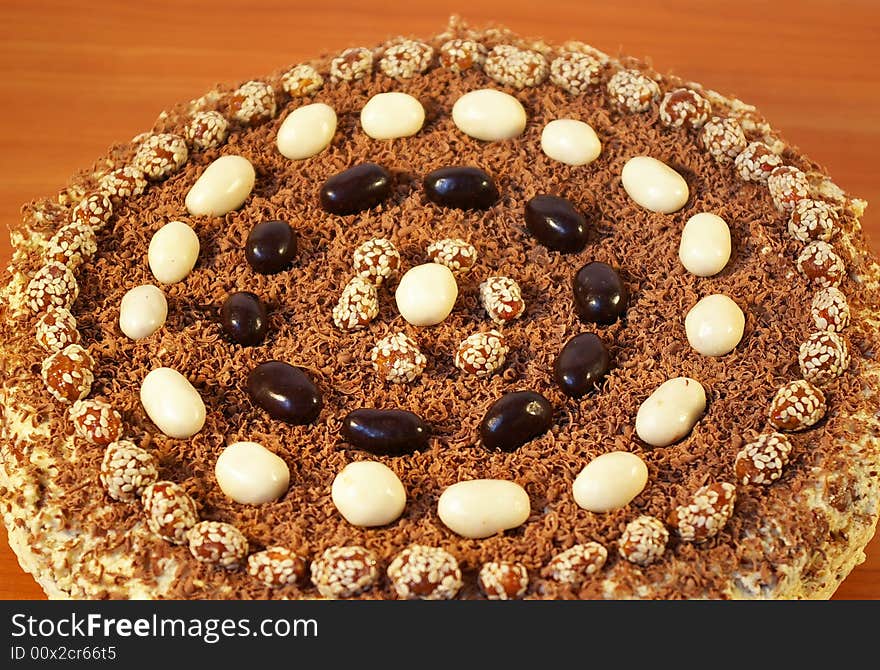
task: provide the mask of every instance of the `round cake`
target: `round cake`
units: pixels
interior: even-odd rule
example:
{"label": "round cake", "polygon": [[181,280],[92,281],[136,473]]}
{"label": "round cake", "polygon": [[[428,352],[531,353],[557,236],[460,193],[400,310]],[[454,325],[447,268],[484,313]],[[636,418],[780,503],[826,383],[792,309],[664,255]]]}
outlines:
{"label": "round cake", "polygon": [[552,45],[498,28],[475,30],[454,18],[442,34],[351,48],[214,90],[162,113],[151,130],[111,148],[56,196],[27,203],[10,235],[14,251],[0,298],[3,367],[0,499],[10,545],[51,598],[298,599],[712,599],[827,598],[862,559],[880,516],[878,416],[878,267],[859,226],[866,203],[837,186],[823,167],[798,151],[749,104],[579,42]]}

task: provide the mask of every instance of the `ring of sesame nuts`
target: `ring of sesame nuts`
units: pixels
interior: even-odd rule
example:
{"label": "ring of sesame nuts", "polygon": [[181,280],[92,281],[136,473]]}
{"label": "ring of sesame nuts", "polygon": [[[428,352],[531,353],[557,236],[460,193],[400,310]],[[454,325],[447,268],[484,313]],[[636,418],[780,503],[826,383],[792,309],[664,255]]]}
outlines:
{"label": "ring of sesame nuts", "polygon": [[[829,243],[839,216],[833,206],[814,192],[805,173],[784,163],[779,152],[759,140],[745,144],[743,129],[734,118],[712,116],[710,103],[695,90],[676,88],[661,102],[661,90],[637,71],[617,67],[609,78],[619,87],[639,85],[638,99],[627,103],[611,84],[608,89],[621,110],[635,115],[659,104],[663,125],[674,127],[677,122],[703,131],[693,139],[721,165],[735,171],[741,179],[765,185],[780,212],[792,213],[789,232],[805,246],[795,265],[817,289],[809,312],[818,331],[801,349],[801,370],[822,379],[844,373],[846,357],[845,341],[838,335],[850,324],[847,300],[838,287],[847,270]],[[144,192],[152,181],[169,177],[186,163],[189,153],[225,143],[227,118],[213,111],[196,113],[185,142],[180,135],[145,133],[131,165],[121,166],[103,176],[99,193],[87,193],[69,212],[67,238],[60,227],[47,254],[45,265],[35,274],[25,292],[30,309],[39,315],[37,341],[48,353],[47,362],[73,344],[90,361],[70,311],[78,291],[75,272],[95,251],[94,232],[111,223],[114,205]],[[112,498],[123,501],[141,500],[148,510],[161,503],[164,515],[175,500],[182,504],[182,525],[161,532],[154,519],[148,526],[170,544],[188,544],[193,556],[233,570],[247,565],[251,574],[273,588],[303,579],[305,560],[281,546],[252,552],[244,535],[232,525],[199,519],[195,502],[175,483],[158,481],[158,471],[150,453],[123,437],[124,427],[116,410],[99,399],[88,400],[88,383],[69,398],[49,388],[59,402],[74,402],[70,412],[80,436],[106,449],[99,477]],[[408,77],[438,66],[457,71],[485,67],[488,78],[519,88],[540,85],[545,79],[574,95],[597,83],[597,71],[608,64],[589,55],[563,52],[555,59],[510,45],[496,45],[490,50],[478,42],[455,40],[442,45],[438,64],[431,63],[433,51],[429,45],[406,41],[386,50],[378,68],[389,77]],[[811,427],[821,418],[819,409],[810,406],[809,424],[804,425],[796,407],[787,414],[793,423],[778,424],[768,417],[768,430],[740,452],[734,467],[739,485],[767,485],[778,479],[791,451],[784,432]],[[692,493],[692,504],[677,507],[666,521],[686,541],[702,542],[721,530],[734,509],[736,486],[726,482],[713,482]],[[325,82],[369,77],[375,69],[371,49],[349,49],[331,62],[329,72],[321,73],[307,64],[290,69],[283,88],[292,97],[318,90]],[[650,516],[633,519],[618,544],[620,555],[641,565],[657,559],[666,548],[664,523]],[[249,126],[274,117],[279,109],[271,85],[249,80],[232,94],[232,120]],[[572,575],[554,572],[586,545],[579,545],[559,554],[544,570],[555,580],[567,583],[578,582]],[[600,570],[608,551],[601,544],[591,543],[596,558],[587,573]],[[676,109],[681,121],[672,119],[674,96],[706,107]],[[390,63],[391,55],[408,54],[407,48],[419,59]],[[810,381],[800,378],[779,389],[808,385]],[[347,319],[346,327],[362,327],[362,320]],[[815,369],[833,355],[838,356],[833,365]],[[378,572],[370,563],[368,581],[374,581]],[[328,592],[315,582],[323,595],[339,596],[341,592]],[[723,500],[719,510],[712,507],[717,498]],[[337,553],[358,549],[339,547]],[[356,587],[343,594],[355,595]],[[375,317],[370,308],[366,320]]]}

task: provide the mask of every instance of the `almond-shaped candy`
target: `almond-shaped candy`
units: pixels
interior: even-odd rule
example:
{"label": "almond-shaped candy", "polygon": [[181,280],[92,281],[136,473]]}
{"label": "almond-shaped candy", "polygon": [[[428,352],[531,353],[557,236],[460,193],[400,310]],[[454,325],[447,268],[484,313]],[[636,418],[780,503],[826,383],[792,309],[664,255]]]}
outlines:
{"label": "almond-shaped candy", "polygon": [[215,466],[215,475],[217,482],[224,494],[236,502],[244,504],[261,504],[271,502],[281,497],[287,491],[289,484],[289,469],[284,460],[257,442],[241,441],[228,445],[217,459]]}
{"label": "almond-shaped candy", "polygon": [[375,461],[357,461],[349,464],[335,477],[331,487],[331,498],[338,511],[352,525],[363,527],[372,527],[386,525],[398,519],[405,508],[406,500],[405,488],[397,475],[385,464]]}
{"label": "almond-shaped candy", "polygon": [[178,221],[171,221],[158,230],[152,237],[148,249],[148,263],[154,277],[162,284],[172,284],[183,280],[192,270],[197,260],[200,250],[200,243],[198,237],[192,228],[184,222]]}
{"label": "almond-shaped candy", "polygon": [[508,139],[522,135],[526,125],[526,113],[521,103],[508,93],[493,89],[478,89],[464,94],[454,103],[452,111],[453,122],[464,133],[476,139],[487,141],[496,141]]}
{"label": "almond-shaped candy", "polygon": [[675,443],[686,436],[703,413],[706,405],[706,396],[702,385],[696,380],[686,377],[676,377],[664,382],[644,401],[637,412],[635,428],[638,435],[644,442],[656,447],[663,447]]}
{"label": "almond-shaped candy", "polygon": [[541,137],[541,147],[543,151],[549,158],[571,166],[580,166],[589,164],[597,158],[601,152],[601,143],[593,128],[587,123],[574,119],[557,119],[550,122],[544,127]]}
{"label": "almond-shaped candy", "polygon": [[679,258],[683,266],[692,274],[702,277],[714,276],[723,270],[731,256],[731,237],[728,225],[721,217],[711,213],[701,212],[690,217],[682,230],[679,248]]}
{"label": "almond-shaped candy", "polygon": [[413,136],[421,129],[425,119],[425,110],[419,100],[408,94],[400,92],[387,92],[377,94],[370,98],[361,110],[360,119],[362,128],[367,135],[374,139],[384,140]]}
{"label": "almond-shaped candy", "polygon": [[140,391],[140,400],[149,417],[158,428],[166,435],[173,438],[184,439],[191,437],[200,431],[204,424],[206,416],[206,409],[200,394],[180,372],[168,367],[153,369],[144,379]]}
{"label": "almond-shaped candy", "polygon": [[737,304],[725,294],[714,294],[702,298],[688,312],[685,318],[685,327],[688,341],[696,351],[705,356],[722,356],[733,350],[742,339],[745,325],[745,316]]}
{"label": "almond-shaped candy", "polygon": [[254,187],[256,175],[253,167],[248,159],[237,155],[227,155],[219,158],[209,165],[188,192],[185,199],[187,210],[194,216],[204,215],[214,217],[222,216],[241,207]]}
{"label": "almond-shaped candy", "polygon": [[628,160],[623,168],[621,177],[624,188],[628,194],[636,203],[653,212],[668,214],[678,211],[686,204],[689,197],[689,189],[687,183],[681,175],[663,162],[649,156],[637,156]]}
{"label": "almond-shaped candy", "polygon": [[646,464],[638,455],[623,451],[616,451],[603,454],[595,458],[586,465],[573,482],[573,495],[576,502],[581,508],[593,512],[607,512],[622,508],[635,498],[644,488],[648,479],[648,470]]}
{"label": "almond-shaped candy", "polygon": [[120,303],[119,325],[123,333],[128,337],[135,340],[147,337],[163,326],[167,317],[168,309],[167,301],[161,289],[151,284],[145,284],[131,289],[124,295]]}
{"label": "almond-shaped candy", "polygon": [[448,317],[452,310],[458,296],[458,286],[455,277],[449,268],[438,263],[425,263],[412,268],[403,275],[395,292],[395,299],[399,312],[407,322],[415,326],[432,326],[440,323]]}
{"label": "almond-shaped candy", "polygon": [[476,479],[456,483],[444,490],[438,501],[438,514],[442,522],[454,532],[464,537],[474,539],[485,538],[522,525],[528,518],[531,512],[529,497],[523,487],[512,481],[497,479]]}
{"label": "almond-shaped candy", "polygon": [[291,112],[285,119],[279,128],[276,138],[276,145],[280,153],[287,158],[294,160],[301,160],[316,155],[328,147],[336,131],[337,125],[337,116],[334,109],[325,103],[315,103],[299,107]]}

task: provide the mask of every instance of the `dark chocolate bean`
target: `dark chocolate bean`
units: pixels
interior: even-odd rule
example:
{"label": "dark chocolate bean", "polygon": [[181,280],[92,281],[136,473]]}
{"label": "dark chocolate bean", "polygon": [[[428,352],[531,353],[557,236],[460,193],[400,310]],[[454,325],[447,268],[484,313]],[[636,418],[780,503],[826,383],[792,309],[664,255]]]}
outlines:
{"label": "dark chocolate bean", "polygon": [[567,396],[575,398],[581,397],[596,387],[609,371],[610,363],[610,358],[607,350],[599,337],[593,333],[582,333],[571,338],[562,348],[554,364],[554,379]]}
{"label": "dark chocolate bean", "polygon": [[447,207],[466,210],[475,209],[487,209],[496,203],[499,197],[497,188],[492,178],[485,171],[474,167],[455,166],[441,168],[430,172],[423,180],[424,189],[428,199],[437,204]]}
{"label": "dark chocolate bean", "polygon": [[297,252],[297,237],[295,232],[286,221],[266,221],[255,225],[250,232],[246,241],[245,250],[246,259],[255,272],[266,275],[275,274],[289,268],[292,264]]}
{"label": "dark chocolate bean", "polygon": [[541,244],[550,249],[564,253],[576,253],[582,251],[587,244],[588,232],[586,219],[566,198],[550,195],[538,195],[529,200],[525,207],[525,219],[527,229]]}
{"label": "dark chocolate bean", "polygon": [[254,403],[265,411],[273,418],[292,424],[309,424],[317,418],[323,406],[322,394],[314,382],[302,369],[280,361],[269,361],[261,364],[252,370],[248,377],[247,384],[249,394]]}
{"label": "dark chocolate bean", "polygon": [[480,426],[480,434],[484,447],[509,452],[513,451],[549,430],[552,424],[553,408],[549,401],[541,394],[531,391],[519,391],[505,394],[488,409]]}
{"label": "dark chocolate bean", "polygon": [[376,163],[366,162],[355,166],[328,178],[321,188],[320,199],[322,207],[329,213],[340,215],[349,215],[371,208],[386,199],[391,193],[392,177],[389,171]]}
{"label": "dark chocolate bean", "polygon": [[377,455],[402,455],[425,449],[429,446],[430,430],[422,419],[412,412],[396,409],[387,410],[363,408],[351,411],[343,419],[341,433],[345,440],[355,447]]}
{"label": "dark chocolate bean", "polygon": [[579,317],[584,321],[607,325],[613,324],[623,315],[627,308],[629,296],[628,289],[619,275],[611,266],[601,262],[590,262],[583,266],[576,274],[573,281],[574,304]]}
{"label": "dark chocolate bean", "polygon": [[221,322],[224,331],[232,341],[243,346],[254,346],[262,343],[266,337],[268,325],[267,310],[255,293],[241,291],[229,294],[221,308]]}

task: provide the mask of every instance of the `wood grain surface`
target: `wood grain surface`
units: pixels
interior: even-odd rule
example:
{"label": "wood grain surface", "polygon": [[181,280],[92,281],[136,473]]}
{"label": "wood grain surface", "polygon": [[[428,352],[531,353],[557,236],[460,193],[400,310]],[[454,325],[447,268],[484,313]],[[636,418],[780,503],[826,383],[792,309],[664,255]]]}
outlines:
{"label": "wood grain surface", "polygon": [[[451,14],[458,14],[475,26],[504,25],[522,34],[554,40],[579,39],[611,53],[623,52],[650,61],[658,71],[676,73],[757,106],[789,142],[827,167],[842,189],[880,205],[876,163],[880,147],[880,66],[877,50],[880,4],[873,0],[795,0],[718,2],[714,0],[628,0],[624,2],[564,0],[518,3],[490,0],[414,2],[408,0],[308,2],[260,0],[232,2],[228,0],[117,2],[5,0],[0,4],[0,65],[4,102],[0,109],[0,219],[5,227],[17,218],[22,203],[57,191],[76,170],[88,164],[115,141],[126,140],[149,128],[163,107],[198,96],[217,83],[243,81],[314,56],[354,46],[371,46],[397,34],[427,36],[442,30]],[[867,560],[853,571],[835,595],[835,599],[880,599],[880,535],[867,549]],[[0,599],[44,599],[41,589],[20,569],[0,530]],[[880,214],[870,206],[862,222],[875,251],[880,251]],[[0,261],[7,263],[10,252],[6,233],[1,234]]]}

